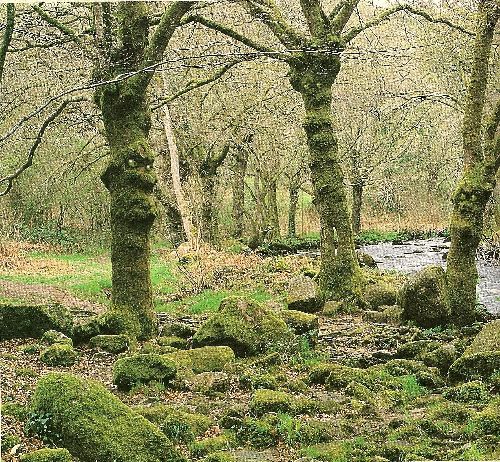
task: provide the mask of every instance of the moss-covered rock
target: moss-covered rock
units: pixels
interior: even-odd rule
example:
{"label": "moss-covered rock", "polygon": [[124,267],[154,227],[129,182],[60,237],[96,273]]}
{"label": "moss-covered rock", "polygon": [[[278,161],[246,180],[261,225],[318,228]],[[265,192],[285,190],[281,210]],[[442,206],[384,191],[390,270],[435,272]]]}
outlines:
{"label": "moss-covered rock", "polygon": [[449,320],[450,316],[450,305],[447,297],[446,276],[443,268],[439,266],[430,266],[411,277],[404,285],[399,294],[399,304],[403,310],[402,315],[404,320],[408,321],[412,321],[419,326],[428,328],[446,324]]}
{"label": "moss-covered rock", "polygon": [[162,336],[157,339],[157,341],[158,345],[163,346],[168,346],[173,347],[179,349],[183,349],[187,348],[187,340],[181,337],[175,336]]}
{"label": "moss-covered rock", "polygon": [[74,325],[72,337],[75,344],[79,344],[88,342],[92,337],[99,335],[100,331],[100,323],[98,317],[94,317],[84,321],[76,323]]}
{"label": "moss-covered rock", "polygon": [[485,325],[476,337],[472,343],[465,351],[462,356],[455,361],[451,366],[449,370],[449,378],[454,381],[463,380],[488,379],[500,370],[500,320],[495,320]]}
{"label": "moss-covered rock", "polygon": [[222,371],[227,365],[235,360],[235,355],[232,349],[227,346],[208,346],[187,350],[183,350],[177,351],[163,355],[163,357],[175,363],[178,369],[191,369],[194,373],[213,372]]}
{"label": "moss-covered rock", "polygon": [[440,342],[432,340],[419,340],[415,341],[408,342],[398,347],[396,354],[397,358],[410,359],[417,359],[417,356],[434,350],[440,346]]}
{"label": "moss-covered rock", "polygon": [[391,306],[396,304],[397,298],[398,290],[392,279],[380,277],[374,278],[373,277],[368,279],[363,289],[363,297],[368,306],[373,310],[378,310],[382,306]]}
{"label": "moss-covered rock", "polygon": [[230,388],[231,382],[229,375],[223,372],[202,372],[204,373],[197,374],[190,379],[190,389],[201,393],[206,394],[221,393],[226,391]]}
{"label": "moss-covered rock", "polygon": [[213,424],[211,417],[196,413],[188,412],[173,406],[157,405],[155,406],[142,406],[134,407],[133,410],[138,413],[157,426],[171,441],[187,443],[194,441],[198,437],[202,436]]}
{"label": "moss-covered rock", "polygon": [[128,350],[131,344],[130,337],[124,334],[112,335],[108,335],[104,334],[92,337],[89,342],[91,347],[100,349],[109,353],[116,354],[124,352]]}
{"label": "moss-covered rock", "polygon": [[377,264],[374,258],[370,255],[365,252],[362,252],[358,250],[356,253],[359,264],[361,268],[368,268],[375,269],[377,268]]}
{"label": "moss-covered rock", "polygon": [[161,332],[161,336],[167,336],[165,337],[173,336],[180,337],[186,339],[190,338],[195,334],[196,330],[194,327],[184,322],[178,321],[173,321],[163,326]]}
{"label": "moss-covered rock", "polygon": [[483,382],[479,381],[472,381],[447,389],[443,394],[444,397],[450,400],[470,404],[480,404],[489,400],[490,396],[487,388]]}
{"label": "moss-covered rock", "polygon": [[20,461],[23,462],[72,462],[72,457],[70,453],[67,449],[60,448],[54,449],[44,448],[21,456]]}
{"label": "moss-covered rock", "polygon": [[73,346],[73,340],[61,332],[53,330],[49,330],[44,333],[40,341],[41,344],[49,346],[56,343],[65,344],[69,344],[67,345]]}
{"label": "moss-covered rock", "polygon": [[174,378],[177,371],[175,363],[165,356],[154,354],[140,354],[118,359],[115,363],[113,369],[113,382],[120,390],[130,390],[133,386],[155,382],[166,384],[170,380]]}
{"label": "moss-covered rock", "polygon": [[283,320],[279,318],[276,314],[257,303],[240,298],[228,298],[222,301],[218,311],[207,320],[198,330],[193,338],[193,346],[218,345],[225,345],[231,347],[237,356],[244,356],[253,355],[271,350],[288,349],[292,343],[293,335]]}
{"label": "moss-covered rock", "polygon": [[317,316],[312,314],[294,310],[284,310],[280,312],[280,316],[291,329],[297,334],[303,334],[316,331],[319,329],[319,320]]}
{"label": "moss-covered rock", "polygon": [[218,451],[211,454],[210,454],[203,459],[203,462],[236,462],[236,460],[233,455],[228,452]]}
{"label": "moss-covered rock", "polygon": [[143,417],[133,411],[97,382],[76,377],[69,374],[51,373],[41,378],[38,383],[32,401],[33,418],[36,422],[38,416],[51,416],[39,430],[43,438],[43,431],[51,430],[51,435],[57,435],[60,443],[83,462],[107,461],[124,462],[185,462],[185,458],[177,452],[168,439],[158,428]]}
{"label": "moss-covered rock", "polygon": [[78,360],[78,355],[71,345],[67,344],[59,343],[55,343],[41,351],[40,356],[40,360],[44,363],[50,366],[72,366]]}
{"label": "moss-covered rock", "polygon": [[318,405],[315,401],[305,398],[296,396],[280,391],[260,389],[255,391],[255,392],[250,403],[250,409],[255,415],[260,416],[266,413],[271,412],[280,413],[297,414],[313,412],[318,410]]}
{"label": "moss-covered rock", "polygon": [[500,434],[500,398],[496,398],[490,402],[490,404],[472,418],[472,422],[475,428],[480,435],[494,435],[498,437]]}
{"label": "moss-covered rock", "polygon": [[301,275],[294,278],[290,281],[286,302],[289,309],[311,313],[319,312],[323,306],[323,301],[319,295],[319,291],[316,282],[312,279],[303,275]]}
{"label": "moss-covered rock", "polygon": [[0,303],[0,341],[15,338],[40,338],[46,331],[53,330],[69,335],[72,334],[73,318],[68,308],[58,305],[21,305],[4,303]]}
{"label": "moss-covered rock", "polygon": [[206,438],[193,442],[189,447],[192,456],[198,458],[214,452],[230,448],[233,442],[233,438],[229,434],[223,433],[223,434]]}

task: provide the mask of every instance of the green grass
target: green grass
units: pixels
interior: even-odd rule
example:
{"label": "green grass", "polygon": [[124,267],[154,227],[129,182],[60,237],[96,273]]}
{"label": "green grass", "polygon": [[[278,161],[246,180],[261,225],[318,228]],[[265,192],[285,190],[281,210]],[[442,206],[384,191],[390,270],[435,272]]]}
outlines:
{"label": "green grass", "polygon": [[196,314],[211,312],[215,312],[223,299],[229,296],[245,296],[258,302],[266,302],[272,298],[269,293],[261,289],[252,292],[220,290],[219,291],[208,289],[200,293],[183,299],[178,301],[165,303],[157,302],[155,308],[157,312],[183,313]]}

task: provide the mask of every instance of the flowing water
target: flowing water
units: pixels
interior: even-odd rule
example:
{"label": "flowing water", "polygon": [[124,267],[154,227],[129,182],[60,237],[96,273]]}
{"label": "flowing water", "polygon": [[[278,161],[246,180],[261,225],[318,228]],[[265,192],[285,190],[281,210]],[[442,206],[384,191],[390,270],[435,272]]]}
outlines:
{"label": "flowing water", "polygon": [[[443,237],[423,240],[407,241],[399,245],[387,243],[363,246],[361,250],[373,256],[380,269],[393,270],[409,273],[415,272],[429,265],[437,265],[446,266],[445,256],[449,248],[449,244]],[[500,265],[487,262],[483,260],[478,260],[478,269],[480,277],[478,288],[479,301],[484,305],[489,312],[500,315]]]}

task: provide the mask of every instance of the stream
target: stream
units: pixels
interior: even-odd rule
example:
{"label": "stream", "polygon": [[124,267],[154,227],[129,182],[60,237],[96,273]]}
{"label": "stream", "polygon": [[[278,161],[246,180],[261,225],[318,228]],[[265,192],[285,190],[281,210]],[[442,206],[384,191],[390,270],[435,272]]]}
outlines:
{"label": "stream", "polygon": [[[384,243],[364,246],[360,250],[371,255],[375,260],[380,269],[395,270],[407,273],[413,273],[429,265],[437,265],[446,266],[444,255],[448,252],[449,244],[444,238],[433,238],[433,239],[406,241],[401,244]],[[480,277],[478,288],[479,302],[484,305],[489,312],[500,315],[500,266],[478,259],[478,269]]]}

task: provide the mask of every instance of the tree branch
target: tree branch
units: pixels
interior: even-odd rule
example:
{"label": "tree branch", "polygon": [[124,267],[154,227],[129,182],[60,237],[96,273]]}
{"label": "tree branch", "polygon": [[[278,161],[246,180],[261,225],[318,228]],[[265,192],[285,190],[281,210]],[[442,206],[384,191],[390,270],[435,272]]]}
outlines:
{"label": "tree branch", "polygon": [[57,29],[62,33],[67,36],[71,38],[71,40],[80,45],[81,41],[77,34],[70,28],[55,18],[51,16],[38,5],[33,5],[32,9],[37,12],[40,17],[46,22]]}
{"label": "tree branch", "polygon": [[340,35],[347,23],[351,17],[360,0],[345,0],[341,2],[342,4],[338,12],[335,16],[331,21],[331,26],[333,32]]}
{"label": "tree branch", "polygon": [[320,0],[300,0],[301,8],[311,34],[315,38],[322,38],[326,36],[331,26],[330,22],[323,10],[321,5]]}
{"label": "tree branch", "polygon": [[345,42],[348,43],[354,39],[358,35],[362,32],[368,29],[379,25],[383,22],[388,19],[394,14],[400,11],[404,11],[422,17],[432,23],[446,25],[470,36],[476,35],[459,25],[453,23],[449,20],[445,18],[436,18],[424,11],[408,5],[395,5],[394,7],[384,10],[380,15],[369,21],[367,23],[356,28],[350,29],[343,37]]}
{"label": "tree branch", "polygon": [[0,82],[2,79],[6,56],[9,46],[11,42],[14,29],[15,17],[15,5],[12,3],[8,3],[6,7],[7,9],[7,14],[5,30],[3,37],[2,43],[0,49]]}
{"label": "tree branch", "polygon": [[9,193],[12,188],[14,180],[16,179],[33,164],[33,158],[38,148],[42,141],[45,132],[49,126],[64,110],[68,104],[72,102],[71,100],[66,100],[44,121],[33,144],[30,149],[26,160],[15,172],[0,179],[0,184],[8,183],[4,191],[0,192],[0,197]]}
{"label": "tree branch", "polygon": [[279,8],[273,0],[246,0],[245,4],[249,10],[250,14],[257,19],[261,20],[271,31],[275,36],[285,47],[295,49],[303,47],[306,39],[301,33],[293,28],[292,25],[288,24],[284,18]]}
{"label": "tree branch", "polygon": [[152,111],[156,110],[171,102],[187,93],[217,80],[220,78],[233,67],[238,64],[244,60],[236,60],[229,63],[218,70],[212,75],[204,79],[189,82],[186,87],[174,94],[174,95],[164,99],[159,103],[152,107]]}
{"label": "tree branch", "polygon": [[196,22],[206,27],[221,33],[255,50],[266,53],[270,55],[279,55],[279,52],[263,44],[257,42],[224,25],[198,15],[190,15],[181,22],[185,23]]}

